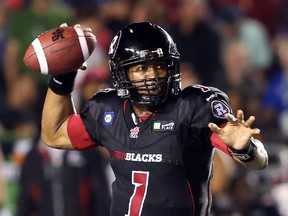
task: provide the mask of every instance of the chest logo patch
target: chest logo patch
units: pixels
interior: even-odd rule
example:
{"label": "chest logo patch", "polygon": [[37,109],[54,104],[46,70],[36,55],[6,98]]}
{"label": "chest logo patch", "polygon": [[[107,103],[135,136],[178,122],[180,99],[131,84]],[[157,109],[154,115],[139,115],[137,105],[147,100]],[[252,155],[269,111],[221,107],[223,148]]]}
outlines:
{"label": "chest logo patch", "polygon": [[115,114],[114,112],[104,112],[103,125],[112,125],[113,123],[114,118]]}
{"label": "chest logo patch", "polygon": [[217,100],[216,100],[211,103],[212,112],[215,117],[223,119],[225,118],[225,114],[231,113],[231,111],[228,105],[225,103],[221,101]]}
{"label": "chest logo patch", "polygon": [[138,138],[138,134],[140,130],[140,127],[137,126],[131,129],[130,130],[130,138]]}
{"label": "chest logo patch", "polygon": [[175,122],[173,121],[155,121],[153,124],[153,130],[156,131],[174,131],[175,129]]}

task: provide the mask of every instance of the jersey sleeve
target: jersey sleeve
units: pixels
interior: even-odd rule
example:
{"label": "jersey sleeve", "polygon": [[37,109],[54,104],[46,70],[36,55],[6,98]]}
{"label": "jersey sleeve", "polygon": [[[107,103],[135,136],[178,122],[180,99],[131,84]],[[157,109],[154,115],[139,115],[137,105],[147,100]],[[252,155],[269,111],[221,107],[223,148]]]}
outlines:
{"label": "jersey sleeve", "polygon": [[82,121],[79,115],[71,115],[68,120],[67,131],[69,138],[75,150],[81,150],[93,148],[98,146],[91,138],[89,134],[88,134]]}
{"label": "jersey sleeve", "polygon": [[[229,113],[233,115],[233,113],[228,96],[222,91],[214,87],[205,86],[197,84],[189,87],[184,90],[183,95],[183,104],[190,109],[189,110],[185,110],[181,113],[188,113],[184,117],[182,122],[187,122],[186,118],[188,119],[189,131],[188,135],[186,136],[185,143],[188,143],[188,148],[190,139],[192,145],[198,149],[202,149],[207,148],[207,146],[219,148],[226,153],[228,153],[226,145],[220,140],[216,134],[213,134],[208,125],[211,122],[221,127],[227,123],[227,118],[226,120],[225,115]],[[188,106],[186,101],[189,102]]]}
{"label": "jersey sleeve", "polygon": [[[211,114],[210,122],[216,123],[219,127],[224,128],[227,122],[225,115],[229,113],[230,114],[234,115],[232,109],[230,105],[230,101],[228,97],[225,93],[220,90],[216,88],[210,87],[213,94],[211,95],[215,95],[211,98],[210,108],[211,106]],[[232,157],[230,151],[229,153],[228,147],[215,133],[211,133],[210,140],[212,145],[225,153],[231,157]]]}
{"label": "jersey sleeve", "polygon": [[210,104],[210,109],[211,113],[210,122],[212,122],[220,126],[226,123],[227,121],[226,117],[225,116],[226,114],[230,114],[234,115],[231,107],[229,98],[228,97],[225,93],[220,90],[216,88],[210,87],[212,93],[210,97],[212,98],[209,100]]}
{"label": "jersey sleeve", "polygon": [[[211,106],[211,110],[212,116],[211,114],[210,122],[212,122],[216,124],[221,128],[225,127],[227,121],[225,117],[225,115],[229,113],[230,114],[234,115],[232,109],[230,105],[230,101],[228,97],[225,93],[220,90],[216,88],[210,87],[210,88],[213,93],[212,95],[214,95],[211,99],[210,108]],[[211,133],[210,140],[212,145],[225,153],[231,157],[232,157],[231,153],[229,152],[228,147],[215,133]]]}
{"label": "jersey sleeve", "polygon": [[105,126],[113,124],[116,117],[114,117],[119,110],[123,101],[117,96],[117,92],[113,89],[108,88],[97,92],[85,105],[83,109],[80,114],[81,119],[85,127],[87,132],[90,136],[92,140],[100,146],[104,146],[106,140],[104,135],[106,131]]}

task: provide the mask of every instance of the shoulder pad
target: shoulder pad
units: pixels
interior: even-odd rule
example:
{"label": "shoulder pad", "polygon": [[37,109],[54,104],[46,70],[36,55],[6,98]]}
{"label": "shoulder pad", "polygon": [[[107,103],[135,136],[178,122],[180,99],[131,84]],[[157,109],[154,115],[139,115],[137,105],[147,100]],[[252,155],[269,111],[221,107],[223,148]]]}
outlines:
{"label": "shoulder pad", "polygon": [[200,84],[195,84],[190,86],[189,86],[184,89],[183,92],[185,94],[190,94],[192,93],[198,95],[202,95],[207,98],[206,99],[207,101],[213,99],[213,98],[217,98],[222,99],[228,102],[229,104],[229,98],[226,93],[225,93],[219,89],[214,87],[202,85]]}
{"label": "shoulder pad", "polygon": [[196,98],[201,99],[199,100],[203,102],[202,104],[197,102],[198,105],[202,107],[203,103],[210,107],[211,111],[216,118],[221,119],[225,119],[224,114],[229,113],[233,114],[233,112],[230,106],[230,102],[229,98],[226,93],[225,93],[217,88],[198,84],[197,84],[189,86],[182,91],[183,97],[191,97],[195,104]]}
{"label": "shoulder pad", "polygon": [[94,95],[92,99],[97,100],[99,100],[111,98],[118,97],[117,95],[117,91],[113,88],[104,88],[106,89],[101,89],[97,91]]}

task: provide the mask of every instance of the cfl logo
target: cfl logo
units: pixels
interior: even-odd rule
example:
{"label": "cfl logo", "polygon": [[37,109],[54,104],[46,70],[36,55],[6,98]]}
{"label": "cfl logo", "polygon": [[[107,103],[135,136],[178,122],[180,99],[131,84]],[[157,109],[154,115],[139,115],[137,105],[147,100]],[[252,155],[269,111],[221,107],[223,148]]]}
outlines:
{"label": "cfl logo", "polygon": [[52,41],[55,41],[60,39],[64,39],[65,38],[64,35],[64,30],[62,29],[56,29],[56,31],[51,34],[53,34],[52,39]]}

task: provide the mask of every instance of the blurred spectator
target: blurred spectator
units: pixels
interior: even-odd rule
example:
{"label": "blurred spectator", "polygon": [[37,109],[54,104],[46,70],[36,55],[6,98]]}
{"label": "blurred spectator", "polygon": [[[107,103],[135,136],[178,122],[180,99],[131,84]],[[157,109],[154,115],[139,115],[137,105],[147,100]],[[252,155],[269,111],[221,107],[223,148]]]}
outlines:
{"label": "blurred spectator", "polygon": [[0,125],[4,126],[0,132],[0,140],[4,154],[5,158],[5,163],[2,170],[0,171],[4,171],[6,182],[6,198],[5,209],[7,212],[7,216],[14,213],[16,205],[16,201],[18,193],[18,182],[20,166],[23,164],[23,160],[27,153],[32,147],[34,138],[39,131],[39,126],[35,123],[35,119],[34,115],[29,112],[19,109],[13,109],[0,106]]}
{"label": "blurred spectator", "polygon": [[4,69],[4,63],[5,59],[4,58],[6,50],[7,36],[7,9],[4,4],[1,4],[0,2],[0,104],[4,104],[5,103],[6,95],[6,85]]}
{"label": "blurred spectator", "polygon": [[206,20],[206,1],[190,0],[181,0],[178,12],[178,19],[176,23],[174,23],[169,31],[174,39],[177,45],[178,50],[181,54],[181,62],[188,62],[192,65],[195,72],[199,78],[200,84],[218,86],[213,82],[223,76],[219,73],[221,73],[220,53],[221,43],[221,39],[217,32],[213,28],[210,23]]}
{"label": "blurred spectator", "polygon": [[[9,14],[8,25],[8,34],[9,38],[5,55],[5,68],[6,81],[8,93],[8,97],[12,97],[11,94],[20,74],[25,73],[29,73],[33,78],[35,83],[37,83],[37,91],[39,94],[39,101],[43,97],[47,87],[47,76],[40,75],[28,69],[24,64],[22,60],[25,52],[29,45],[40,33],[57,27],[64,22],[69,22],[70,17],[69,10],[63,10],[63,8],[55,5],[56,1],[52,0],[30,0],[26,6]],[[37,103],[36,106],[42,103]],[[22,95],[24,98],[26,95]]]}
{"label": "blurred spectator", "polygon": [[47,147],[40,141],[27,155],[21,171],[20,186],[20,192],[18,200],[17,216],[23,216],[31,215],[52,216],[61,216],[65,215],[74,216],[105,216],[109,215],[110,203],[110,197],[108,185],[104,170],[104,161],[99,150],[89,150],[84,152],[68,151],[53,149]]}
{"label": "blurred spectator", "polygon": [[245,83],[243,80],[244,77],[249,77],[250,74],[253,73],[253,68],[251,65],[251,53],[249,48],[246,44],[241,41],[237,39],[233,40],[232,40],[228,43],[226,45],[223,49],[223,55],[222,62],[224,66],[226,78],[227,78],[227,84],[232,86],[231,87],[235,86],[239,87]]}
{"label": "blurred spectator", "polygon": [[271,135],[266,129],[270,130],[270,125],[267,125],[267,123],[263,118],[262,113],[261,100],[265,86],[265,82],[264,78],[256,75],[258,73],[252,65],[251,58],[251,53],[249,47],[245,43],[238,39],[232,40],[223,47],[222,54],[222,60],[224,75],[223,79],[221,79],[221,86],[222,90],[226,91],[230,98],[231,106],[233,110],[243,109],[244,112],[248,115],[256,115],[257,120],[255,123],[261,130],[265,130],[262,136]]}
{"label": "blurred spectator", "polygon": [[223,39],[224,45],[231,40],[240,40],[245,43],[250,50],[250,55],[252,65],[256,71],[265,71],[270,65],[272,61],[272,57],[269,40],[269,36],[267,31],[265,27],[258,21],[254,19],[245,16],[243,11],[236,7],[224,7],[218,10],[216,15],[218,19],[218,30],[221,35]]}
{"label": "blurred spectator", "polygon": [[273,146],[273,151],[271,148],[271,152],[273,152],[274,156],[279,156],[277,157],[278,161],[277,160],[278,164],[274,163],[272,167],[270,168],[270,172],[274,174],[270,175],[272,177],[271,186],[271,195],[275,200],[280,213],[281,213],[281,216],[288,216],[288,205],[287,207],[288,199],[288,158],[287,156],[288,152],[288,148],[287,146],[283,146],[277,145],[278,146]]}
{"label": "blurred spectator", "polygon": [[235,167],[237,167],[237,164],[233,161],[232,161],[230,157],[225,154],[221,151],[217,149],[216,149],[215,153],[214,162],[214,170],[211,187],[212,185],[212,191],[214,199],[223,194],[227,191],[228,186],[232,180],[232,179],[235,174]]}
{"label": "blurred spectator", "polygon": [[131,12],[130,23],[137,22],[146,21],[154,23],[161,26],[161,27],[166,28],[168,24],[167,21],[168,21],[166,16],[165,9],[164,5],[158,0],[138,0],[134,2]]}
{"label": "blurred spectator", "polygon": [[[226,82],[223,86],[225,90],[229,91],[231,89],[235,89],[239,91],[239,93],[246,94],[250,94],[252,92],[259,95],[263,88],[263,79],[258,79],[254,77],[257,72],[252,65],[251,58],[251,53],[249,47],[243,42],[237,39],[234,40],[232,40],[223,47],[222,57],[222,61],[223,67],[225,74]],[[236,111],[240,107],[235,107],[234,107]],[[243,106],[242,104],[239,106]]]}
{"label": "blurred spectator", "polygon": [[113,1],[108,1],[99,8],[99,15],[105,24],[108,29],[112,31],[112,35],[116,34],[117,32],[129,23],[130,16],[133,0],[111,0]]}
{"label": "blurred spectator", "polygon": [[24,157],[32,146],[33,141],[35,134],[37,134],[39,126],[35,123],[36,119],[34,109],[38,96],[37,92],[37,88],[35,88],[35,83],[28,74],[23,74],[15,81],[11,92],[13,96],[10,95],[8,102],[9,107],[3,104],[0,108],[0,124],[2,125],[2,129],[0,132],[0,140],[5,156],[5,165],[1,171],[5,170],[5,174],[7,181],[6,187],[7,195],[7,201],[5,204],[6,213],[3,213],[3,216],[7,216],[14,212],[16,204],[15,202],[18,191],[18,176],[21,163],[22,164]]}
{"label": "blurred spectator", "polygon": [[215,15],[216,14],[224,8],[236,8],[244,13],[246,18],[251,18],[261,23],[267,31],[268,32],[268,36],[271,37],[274,33],[276,29],[275,28],[277,24],[277,18],[279,11],[279,6],[280,2],[284,2],[286,1],[278,0],[265,0],[265,4],[264,5],[262,0],[209,0],[209,2],[213,10],[213,14]]}
{"label": "blurred spectator", "polygon": [[288,11],[288,1],[286,0],[277,0],[279,1],[278,5],[277,16],[278,14],[277,25],[275,27],[276,33],[282,29],[286,29],[288,25],[288,19],[287,15]]}
{"label": "blurred spectator", "polygon": [[[287,126],[288,118],[288,99],[287,101],[288,95],[288,31],[281,31],[275,36],[274,43],[274,48],[278,67],[275,67],[273,73],[268,78],[268,82],[264,93],[263,102],[263,107],[265,110],[266,115],[264,116],[267,122],[271,125],[275,125],[275,121],[277,126],[274,130],[280,129],[280,131],[284,137],[285,141],[288,142],[288,124]],[[281,141],[281,137],[277,136],[272,136],[276,139]]]}
{"label": "blurred spectator", "polygon": [[[89,73],[85,74],[84,78],[83,79],[79,85],[80,90],[78,94],[79,94],[79,102],[80,102],[79,106],[82,107],[82,105],[90,99],[98,90],[107,88],[108,87],[112,87],[104,80],[102,80],[99,74],[101,74],[101,68],[97,68],[99,69],[96,71],[92,71]],[[102,72],[105,73],[107,72]]]}
{"label": "blurred spectator", "polygon": [[97,43],[96,47],[95,49],[101,54],[98,54],[100,59],[96,58],[92,61],[102,62],[103,60],[106,56],[107,55],[109,46],[112,39],[112,32],[106,25],[105,21],[101,15],[101,12],[98,10],[93,9],[95,8],[89,8],[91,9],[86,9],[84,12],[82,11],[78,13],[74,16],[74,20],[76,24],[77,23],[81,24],[82,28],[91,28],[94,35],[95,34],[96,35]]}
{"label": "blurred spectator", "polygon": [[63,0],[64,3],[70,6],[75,9],[76,13],[80,11],[83,11],[92,9],[96,9],[102,5],[110,1],[114,1],[112,0]]}
{"label": "blurred spectator", "polygon": [[[13,11],[17,10],[25,5],[26,1],[27,0],[4,0],[4,1],[6,5],[9,9],[9,10],[13,10]],[[3,0],[2,1],[3,3]]]}
{"label": "blurred spectator", "polygon": [[[242,0],[242,4],[241,5],[241,0],[239,5],[243,10],[245,12],[246,16],[256,20],[262,24],[264,26],[268,33],[269,38],[272,38],[275,33],[277,29],[277,28],[279,9],[281,10],[284,9],[285,5],[284,5],[285,0],[265,0],[265,4],[264,5],[262,0]],[[283,2],[284,4],[282,5]],[[287,10],[287,5],[286,8]]]}
{"label": "blurred spectator", "polygon": [[[24,154],[25,155],[32,146],[33,140],[35,136],[39,131],[38,125],[35,122],[35,117],[33,114],[20,109],[8,109],[4,107],[0,107],[0,123],[3,127],[1,132],[0,141],[3,145],[2,149],[3,149],[5,157],[8,159],[15,159],[15,164],[21,164],[22,158],[20,155]],[[29,149],[24,152],[14,152],[14,150],[24,149]]]}
{"label": "blurred spectator", "polygon": [[4,166],[4,157],[2,152],[2,148],[0,148],[0,216],[1,214],[3,205],[4,207],[5,199],[6,192],[5,185],[5,179],[3,170]]}
{"label": "blurred spectator", "polygon": [[25,142],[25,149],[29,149],[31,146],[29,139],[33,138],[37,132],[39,125],[36,124],[38,118],[37,113],[39,113],[41,108],[38,104],[39,96],[38,89],[34,80],[30,74],[26,74],[22,73],[24,74],[19,74],[13,85],[10,89],[9,94],[7,94],[6,103],[0,107],[0,121],[3,126],[2,140],[4,144],[4,152],[7,157],[9,157],[13,154],[14,148],[19,148],[15,146],[17,146],[21,143]]}
{"label": "blurred spectator", "polygon": [[36,83],[32,76],[29,74],[19,74],[17,78],[14,82],[13,86],[10,87],[10,90],[7,98],[6,101],[7,106],[11,109],[16,109],[29,113],[35,113],[35,114],[40,111],[38,110],[37,109],[38,105],[37,103],[40,96],[38,92],[38,88]]}
{"label": "blurred spectator", "polygon": [[226,216],[230,215],[245,216],[280,216],[277,208],[275,202],[271,201],[267,202],[265,198],[265,191],[263,191],[263,183],[261,186],[261,179],[256,175],[251,172],[247,172],[247,170],[240,169],[235,172],[234,173],[233,177],[227,186],[226,192],[219,195],[214,198],[213,212],[218,216]]}
{"label": "blurred spectator", "polygon": [[179,3],[182,1],[176,0],[159,0],[157,1],[161,2],[163,6],[165,11],[166,11],[166,15],[165,16],[167,20],[168,23],[171,24],[175,22],[178,18],[178,13],[177,8],[179,7]]}

